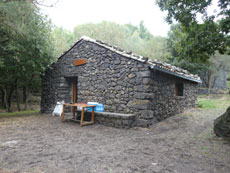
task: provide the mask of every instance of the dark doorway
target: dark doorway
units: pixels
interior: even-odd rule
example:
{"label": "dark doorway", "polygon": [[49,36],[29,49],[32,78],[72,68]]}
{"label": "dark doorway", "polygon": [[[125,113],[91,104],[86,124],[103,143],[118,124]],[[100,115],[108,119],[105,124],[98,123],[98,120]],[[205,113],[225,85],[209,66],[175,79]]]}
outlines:
{"label": "dark doorway", "polygon": [[72,101],[73,103],[77,103],[77,78],[73,78],[72,83]]}
{"label": "dark doorway", "polygon": [[[65,77],[67,80],[69,88],[68,96],[66,97],[68,97],[67,102],[72,103],[77,103],[77,89],[78,91],[77,87],[78,81],[78,77],[74,76],[69,76]],[[75,113],[75,107],[72,107],[72,112]]]}
{"label": "dark doorway", "polygon": [[[77,103],[77,81],[78,83],[77,77],[73,77],[75,78],[72,78],[72,103]],[[72,112],[75,117],[76,107],[72,107]]]}

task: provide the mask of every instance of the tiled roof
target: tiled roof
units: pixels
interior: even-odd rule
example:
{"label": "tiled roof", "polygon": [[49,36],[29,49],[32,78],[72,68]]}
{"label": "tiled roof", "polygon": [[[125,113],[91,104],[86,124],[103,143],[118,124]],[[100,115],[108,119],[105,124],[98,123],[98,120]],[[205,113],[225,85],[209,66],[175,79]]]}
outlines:
{"label": "tiled roof", "polygon": [[131,52],[127,52],[121,49],[116,46],[113,46],[98,40],[95,40],[91,38],[84,36],[83,36],[76,42],[71,47],[71,48],[62,54],[61,57],[71,50],[79,41],[83,40],[88,41],[94,43],[103,47],[119,54],[128,58],[134,59],[141,62],[149,64],[151,69],[153,69],[165,72],[166,73],[189,80],[199,83],[201,83],[200,77],[197,75],[192,74],[188,72],[188,71],[178,67],[171,65],[167,63],[156,60],[152,60],[147,57],[142,57],[144,56],[137,55]]}

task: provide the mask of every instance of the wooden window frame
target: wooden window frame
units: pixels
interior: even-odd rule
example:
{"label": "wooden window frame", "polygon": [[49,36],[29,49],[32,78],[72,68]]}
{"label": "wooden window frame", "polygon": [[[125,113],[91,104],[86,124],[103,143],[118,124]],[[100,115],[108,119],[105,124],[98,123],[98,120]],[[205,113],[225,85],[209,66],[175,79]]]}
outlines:
{"label": "wooden window frame", "polygon": [[175,96],[184,96],[184,83],[180,82],[176,82],[175,85]]}

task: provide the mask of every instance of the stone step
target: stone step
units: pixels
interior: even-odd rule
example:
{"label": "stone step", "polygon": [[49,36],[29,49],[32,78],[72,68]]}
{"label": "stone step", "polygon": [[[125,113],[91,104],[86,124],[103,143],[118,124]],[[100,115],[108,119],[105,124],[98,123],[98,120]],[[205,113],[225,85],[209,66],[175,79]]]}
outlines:
{"label": "stone step", "polygon": [[120,113],[106,112],[95,112],[96,115],[100,116],[104,116],[114,118],[128,119],[132,119],[136,117],[134,114],[126,114]]}
{"label": "stone step", "polygon": [[[95,122],[108,126],[110,126],[118,128],[130,128],[134,126],[135,126],[136,120],[136,115],[134,114],[125,114],[121,113],[107,112],[95,112]],[[91,116],[91,111],[85,111],[85,115],[87,116]],[[77,110],[78,113],[82,112],[78,110]]]}

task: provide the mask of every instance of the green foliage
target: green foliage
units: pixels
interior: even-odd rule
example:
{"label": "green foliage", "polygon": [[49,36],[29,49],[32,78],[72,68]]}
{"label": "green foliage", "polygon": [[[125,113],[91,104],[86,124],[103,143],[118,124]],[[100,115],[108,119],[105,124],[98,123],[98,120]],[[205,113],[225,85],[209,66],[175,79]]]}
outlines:
{"label": "green foliage", "polygon": [[230,73],[228,69],[227,78],[227,88],[230,89]]}
{"label": "green foliage", "polygon": [[150,40],[152,38],[152,34],[146,29],[148,28],[145,28],[144,23],[142,20],[139,25],[139,34],[140,38],[146,40]]}
{"label": "green foliage", "polygon": [[0,17],[2,24],[0,29],[0,33],[5,33],[1,39],[1,49],[3,50],[0,55],[2,62],[2,67],[7,67],[12,66],[15,67],[16,66],[20,69],[16,69],[22,74],[29,73],[33,72],[39,74],[43,71],[48,64],[52,61],[52,54],[53,50],[51,42],[52,42],[50,35],[50,24],[39,12],[36,6],[30,3],[26,2],[11,2],[7,3],[0,3],[0,9],[5,12]]}
{"label": "green foliage", "polygon": [[60,56],[63,52],[69,48],[74,41],[73,37],[73,33],[67,30],[62,28],[63,27],[54,27],[54,28],[51,33],[54,40],[55,56],[56,57]]}
{"label": "green foliage", "polygon": [[0,88],[4,93],[8,101],[5,100],[6,107],[10,107],[10,101],[12,93],[16,88],[20,88],[25,87],[28,94],[31,87],[37,80],[44,71],[47,66],[53,61],[53,47],[51,33],[51,25],[49,21],[40,13],[38,8],[32,2],[28,1],[7,1],[3,2],[0,2],[0,65]]}
{"label": "green foliage", "polygon": [[[214,54],[205,49],[215,50],[215,45],[209,45],[209,39],[216,38],[218,37],[207,36],[207,40],[201,37],[198,40],[199,35],[196,35],[194,29],[194,36],[190,37],[191,32],[188,33],[185,28],[181,25],[177,24],[178,25],[172,25],[170,30],[168,34],[168,38],[167,42],[168,48],[171,54],[168,58],[169,62],[170,63],[188,70],[189,71],[196,74],[199,74],[203,82],[203,86],[206,87],[212,88],[214,84],[217,77],[222,70],[228,70],[230,67],[229,55],[224,55],[220,54],[216,51]],[[207,44],[201,42],[205,41]]]}
{"label": "green foliage", "polygon": [[207,71],[208,65],[207,67],[207,62],[203,62],[200,57],[203,57],[202,53],[199,55],[195,54],[196,50],[194,46],[194,48],[192,48],[193,41],[192,41],[188,39],[188,35],[185,31],[184,27],[182,25],[176,24],[178,25],[172,24],[170,30],[168,33],[167,45],[169,50],[170,54],[168,58],[168,62],[176,66],[181,67],[193,73],[198,74],[200,75],[206,71]]}
{"label": "green foliage", "polygon": [[84,35],[87,36],[92,37],[92,38],[108,42],[108,43],[113,44],[124,45],[123,41],[126,36],[126,32],[125,28],[118,24],[111,22],[107,22],[105,21],[99,24],[86,24],[80,25],[74,28],[74,38],[77,39]]}
{"label": "green foliage", "polygon": [[201,24],[195,24],[189,27],[190,28],[186,28],[183,26],[178,24],[176,25],[172,25],[170,30],[168,34],[168,45],[173,57],[177,57],[178,60],[182,60],[185,59],[188,61],[195,63],[203,63],[203,64],[207,63],[209,58],[216,53],[217,50],[221,52],[225,52],[224,48],[221,41],[223,39],[223,35],[218,34],[217,29],[217,25],[213,22],[209,21],[211,22],[208,24],[207,23]]}
{"label": "green foliage", "polygon": [[192,22],[196,22],[197,20],[197,15],[199,14],[203,14],[206,12],[206,8],[210,5],[211,5],[212,0],[195,0],[197,1],[191,0],[186,0],[188,1],[180,0],[157,0],[156,2],[163,11],[167,11],[168,12],[167,19],[166,17],[167,22],[172,23],[174,19],[179,22],[185,24],[183,25],[189,26]]}
{"label": "green foliage", "polygon": [[[213,1],[211,0],[205,0],[207,1],[199,0],[195,1],[191,0],[186,1],[178,0],[157,0],[157,3],[162,10],[168,12],[167,19],[168,23],[172,23],[174,19],[181,24],[177,29],[179,29],[181,33],[176,36],[179,40],[176,46],[180,57],[188,59],[193,62],[206,63],[210,57],[214,55],[217,51],[222,54],[229,53],[230,38],[229,34],[230,30],[230,16],[229,18],[230,10],[230,1],[219,0],[218,3],[220,10],[216,15],[207,15],[207,9]],[[198,21],[198,15],[202,16],[203,22]],[[218,18],[218,22],[214,22],[217,20]]]}
{"label": "green foliage", "polygon": [[105,21],[98,24],[85,24],[75,27],[74,32],[74,37],[77,41],[81,36],[88,36],[94,39],[101,40],[112,45],[116,45],[121,48],[127,51],[131,51],[144,56],[154,59],[165,61],[166,54],[168,53],[166,45],[166,40],[164,37],[154,36],[146,29],[142,20],[139,25],[140,26],[134,26],[130,24],[122,25],[121,25],[111,22],[109,22]]}
{"label": "green foliage", "polygon": [[130,24],[121,25],[113,22],[103,21],[103,22],[96,24],[91,23],[79,25],[75,27],[73,33],[60,27],[55,27],[53,31],[52,30],[52,35],[55,41],[56,57],[60,56],[61,54],[71,46],[74,40],[78,40],[83,36],[87,36],[97,40],[103,41],[112,45],[116,45],[121,48],[127,51],[131,51],[143,56],[164,61],[166,60],[165,58],[168,53],[166,42],[166,38],[158,36],[153,36],[145,27],[143,21],[140,22],[139,26],[135,26]]}
{"label": "green foliage", "polygon": [[207,9],[211,6],[214,1],[215,0],[186,0],[188,1],[180,0],[157,0],[156,2],[163,11],[167,11],[168,13],[167,17],[166,19],[168,23],[172,23],[173,19],[177,21],[187,28],[194,24],[198,24],[199,23],[198,16],[202,16],[201,17],[204,22],[205,23],[209,21],[214,21],[219,20],[218,24],[220,29],[219,31],[224,33],[222,34],[227,35],[230,31],[230,20],[229,16],[230,10],[230,1],[228,0],[218,0],[218,6],[220,10],[216,10],[216,13],[215,13],[208,15]]}

